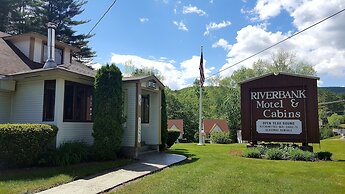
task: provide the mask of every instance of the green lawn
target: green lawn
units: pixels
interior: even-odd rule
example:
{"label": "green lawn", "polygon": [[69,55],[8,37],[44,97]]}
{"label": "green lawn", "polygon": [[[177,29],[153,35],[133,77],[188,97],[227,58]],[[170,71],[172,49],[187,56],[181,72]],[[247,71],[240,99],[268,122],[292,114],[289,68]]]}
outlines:
{"label": "green lawn", "polygon": [[[344,193],[345,189],[345,141],[339,140],[325,140],[321,142],[321,150],[326,151],[331,151],[334,155],[333,157],[334,161],[324,162],[281,161],[276,161],[242,158],[244,157],[236,156],[237,150],[242,150],[246,147],[242,144],[222,145],[208,144],[205,146],[198,146],[194,144],[178,144],[173,146],[171,152],[189,156],[190,160],[146,177],[115,190],[116,193],[170,193],[209,193],[213,194],[218,193],[305,193]],[[315,145],[315,151],[320,151],[319,145]]]}
{"label": "green lawn", "polygon": [[31,193],[47,189],[61,184],[66,183],[81,177],[94,174],[110,169],[130,163],[132,161],[126,160],[120,160],[112,162],[96,162],[73,165],[65,167],[57,167],[35,168],[19,169],[3,171],[0,171],[0,194],[15,193]]}

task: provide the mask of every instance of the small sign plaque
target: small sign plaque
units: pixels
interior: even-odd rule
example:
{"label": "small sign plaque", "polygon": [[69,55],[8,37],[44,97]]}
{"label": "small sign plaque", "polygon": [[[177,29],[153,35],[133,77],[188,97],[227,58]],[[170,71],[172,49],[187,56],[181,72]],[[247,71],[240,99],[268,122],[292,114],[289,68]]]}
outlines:
{"label": "small sign plaque", "polygon": [[256,129],[258,133],[275,134],[301,134],[302,132],[302,122],[299,120],[268,120],[260,119],[256,121]]}

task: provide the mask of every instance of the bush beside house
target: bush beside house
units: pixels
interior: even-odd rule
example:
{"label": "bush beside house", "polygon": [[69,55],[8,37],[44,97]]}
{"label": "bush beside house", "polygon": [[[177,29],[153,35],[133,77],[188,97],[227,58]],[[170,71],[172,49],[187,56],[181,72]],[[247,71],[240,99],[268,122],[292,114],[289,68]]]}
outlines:
{"label": "bush beside house", "polygon": [[162,90],[161,99],[161,142],[160,149],[161,151],[165,149],[166,147],[168,134],[167,125],[168,117],[167,119],[166,100],[165,92],[166,91]]}
{"label": "bush beside house", "polygon": [[175,143],[178,138],[180,134],[180,130],[170,129],[172,130],[168,130],[167,141],[167,147],[169,148]]}
{"label": "bush beside house", "polygon": [[229,135],[229,132],[215,131],[211,133],[210,138],[211,143],[222,144],[228,144],[232,143],[232,141]]}
{"label": "bush beside house", "polygon": [[0,160],[3,160],[7,162],[23,166],[28,166],[36,164],[40,158],[47,150],[50,146],[54,146],[53,144],[57,134],[58,128],[52,125],[42,124],[0,124]]}
{"label": "bush beside house", "polygon": [[94,119],[93,131],[95,154],[96,159],[104,160],[115,159],[120,149],[123,133],[122,125],[124,121],[123,114],[122,81],[122,74],[118,67],[113,64],[107,65],[98,70],[96,77],[95,76],[94,92],[93,121]]}

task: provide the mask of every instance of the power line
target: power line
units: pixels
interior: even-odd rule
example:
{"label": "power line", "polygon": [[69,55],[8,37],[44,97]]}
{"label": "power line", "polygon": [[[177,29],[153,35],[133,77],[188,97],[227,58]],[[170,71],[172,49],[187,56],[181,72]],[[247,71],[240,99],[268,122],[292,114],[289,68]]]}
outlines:
{"label": "power line", "polygon": [[345,98],[344,100],[339,100],[327,102],[323,102],[318,104],[319,106],[322,105],[334,104],[335,103],[345,102]]}
{"label": "power line", "polygon": [[345,11],[345,8],[341,10],[319,21],[304,29],[299,31],[276,43],[258,52],[245,58],[234,64],[213,74],[212,73],[209,77],[205,78],[208,79],[213,76],[219,74],[219,73],[224,71],[241,63],[247,60],[264,52],[278,45],[295,36],[323,22],[339,14],[344,11]]}
{"label": "power line", "polygon": [[117,1],[118,0],[114,0],[112,4],[110,5],[106,11],[97,22],[91,29],[88,33],[87,36],[90,35],[90,34],[96,27],[101,21],[110,10],[114,5]]}

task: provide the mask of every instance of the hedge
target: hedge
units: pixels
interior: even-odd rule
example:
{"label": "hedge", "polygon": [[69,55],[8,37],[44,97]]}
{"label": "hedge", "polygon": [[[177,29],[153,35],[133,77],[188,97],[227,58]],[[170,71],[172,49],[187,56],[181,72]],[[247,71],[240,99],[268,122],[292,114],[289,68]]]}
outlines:
{"label": "hedge", "polygon": [[119,68],[112,64],[111,65],[107,64],[107,65],[98,70],[95,79],[94,87],[93,110],[93,120],[94,120],[92,137],[94,137],[94,143],[95,155],[96,159],[101,160],[111,160],[117,158],[117,155],[120,150],[123,134],[123,128],[122,124],[124,123],[123,110],[123,103],[122,78],[122,74]]}
{"label": "hedge", "polygon": [[0,124],[0,160],[4,160],[6,162],[23,166],[29,166],[35,164],[39,158],[47,149],[54,141],[58,130],[56,126],[44,124]]}
{"label": "hedge", "polygon": [[220,131],[214,131],[216,132],[212,132],[211,135],[210,139],[211,143],[220,144],[228,144],[232,143],[232,140],[230,138],[229,133],[227,133]]}
{"label": "hedge", "polygon": [[167,147],[170,148],[176,141],[180,135],[180,131],[178,130],[177,130],[171,129],[173,130],[168,130],[167,143]]}
{"label": "hedge", "polygon": [[167,110],[166,97],[165,92],[166,91],[162,90],[161,97],[161,140],[160,151],[162,151],[166,149],[166,144],[168,135],[167,124]]}

